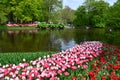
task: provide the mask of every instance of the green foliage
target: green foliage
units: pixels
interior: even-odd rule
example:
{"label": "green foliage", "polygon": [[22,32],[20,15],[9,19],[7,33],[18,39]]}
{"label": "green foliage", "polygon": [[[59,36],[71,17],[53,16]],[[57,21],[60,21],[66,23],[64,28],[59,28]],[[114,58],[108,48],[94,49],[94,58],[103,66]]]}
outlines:
{"label": "green foliage", "polygon": [[51,29],[49,30],[58,29],[64,29],[64,25],[62,24],[48,24],[44,22],[41,22],[40,25],[39,23],[37,27],[43,30],[44,29]]}
{"label": "green foliage", "polygon": [[58,29],[64,29],[65,27],[66,26],[62,24],[58,24]]}
{"label": "green foliage", "polygon": [[0,24],[3,24],[7,22],[7,19],[4,13],[1,13],[0,16]]}
{"label": "green foliage", "polygon": [[61,17],[63,21],[63,23],[67,24],[71,24],[73,21],[75,17],[74,13],[76,12],[69,7],[67,6],[62,10],[61,11]]}
{"label": "green foliage", "polygon": [[92,20],[94,24],[95,27],[105,27],[106,25],[105,20],[103,18],[102,19],[100,15],[95,15]]}
{"label": "green foliage", "polygon": [[7,20],[6,14],[7,15],[4,9],[5,6],[4,5],[0,3],[0,24],[4,24]]}
{"label": "green foliage", "polygon": [[43,22],[44,21],[48,22],[50,19],[50,18],[52,19],[53,12],[56,12],[62,8],[62,1],[60,0],[4,0],[0,1],[0,14],[1,12],[0,18],[0,22],[1,24],[6,23],[6,21],[14,23],[25,23],[30,22],[39,21]]}
{"label": "green foliage", "polygon": [[76,16],[75,20],[74,18],[73,24],[74,24],[76,28],[82,27],[86,25],[87,25],[87,20],[88,22],[87,16],[86,9],[85,11],[85,6],[82,6],[78,8],[75,14]]}
{"label": "green foliage", "polygon": [[108,14],[109,19],[108,17],[107,22],[107,26],[111,28],[120,28],[120,10],[119,12],[120,8],[120,1],[118,0],[114,5],[110,7]]}
{"label": "green foliage", "polygon": [[54,29],[58,26],[56,24],[48,24],[49,29]]}
{"label": "green foliage", "polygon": [[120,8],[120,2],[119,0],[112,6],[108,6],[110,5],[102,0],[86,0],[83,5],[78,8],[75,14],[76,16],[77,17],[73,20],[75,21],[73,22],[77,29],[78,28],[87,26],[92,27],[99,27],[106,28],[104,27],[109,28],[116,28],[114,29],[118,28],[116,29],[120,28],[120,13],[119,15],[120,11],[119,12]]}
{"label": "green foliage", "polygon": [[[43,15],[42,15],[44,19],[43,19],[45,22],[51,22],[51,21],[53,22],[56,21],[55,18],[57,19],[58,16],[56,14],[58,14],[59,11],[62,9],[62,0],[43,0],[43,7],[42,7]],[[55,18],[54,18],[55,17]]]}
{"label": "green foliage", "polygon": [[39,23],[37,27],[41,29],[46,29],[47,28],[47,24],[45,22],[41,22],[40,25]]}
{"label": "green foliage", "polygon": [[89,0],[85,0],[87,1],[83,4],[85,5],[80,6],[77,10],[75,14],[76,16],[76,18],[74,20],[74,25],[77,27],[89,26],[94,27],[105,27],[107,23],[106,20],[107,13],[109,8],[109,4],[105,2],[100,0],[101,1]]}

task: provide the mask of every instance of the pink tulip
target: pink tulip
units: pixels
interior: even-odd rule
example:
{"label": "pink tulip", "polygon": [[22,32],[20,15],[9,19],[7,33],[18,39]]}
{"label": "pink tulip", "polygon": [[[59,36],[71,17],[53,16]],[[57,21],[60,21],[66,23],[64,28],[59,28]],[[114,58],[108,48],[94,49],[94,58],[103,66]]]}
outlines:
{"label": "pink tulip", "polygon": [[71,70],[76,70],[78,68],[75,66],[70,67],[73,69]]}
{"label": "pink tulip", "polygon": [[57,78],[55,77],[51,77],[50,80],[57,80]]}
{"label": "pink tulip", "polygon": [[82,65],[83,70],[84,69],[87,69],[88,67],[88,65]]}
{"label": "pink tulip", "polygon": [[66,76],[69,76],[69,72],[64,72],[65,77]]}
{"label": "pink tulip", "polygon": [[50,67],[49,66],[49,64],[48,63],[44,63],[43,67],[46,68]]}
{"label": "pink tulip", "polygon": [[4,71],[4,75],[7,75],[9,72],[7,69]]}
{"label": "pink tulip", "polygon": [[58,70],[58,72],[56,72],[60,75],[62,75],[62,70]]}

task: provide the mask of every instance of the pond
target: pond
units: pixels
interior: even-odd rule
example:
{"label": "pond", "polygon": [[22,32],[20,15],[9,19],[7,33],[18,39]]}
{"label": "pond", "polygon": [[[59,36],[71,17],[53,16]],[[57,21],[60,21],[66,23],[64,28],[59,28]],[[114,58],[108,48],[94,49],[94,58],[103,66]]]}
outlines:
{"label": "pond", "polygon": [[0,30],[0,51],[1,53],[8,52],[34,52],[51,51],[60,51],[65,50],[74,46],[77,44],[80,44],[80,42],[87,41],[100,41],[105,43],[114,44],[120,46],[120,32],[118,31],[111,31],[113,32],[106,31],[103,29],[66,29],[64,30],[43,30],[45,31],[37,30]]}

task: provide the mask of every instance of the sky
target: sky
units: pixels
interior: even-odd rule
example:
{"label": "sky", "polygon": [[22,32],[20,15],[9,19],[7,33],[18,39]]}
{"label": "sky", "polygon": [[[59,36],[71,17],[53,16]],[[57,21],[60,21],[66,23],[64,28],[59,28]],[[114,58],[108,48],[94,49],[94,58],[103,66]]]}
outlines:
{"label": "sky", "polygon": [[[63,7],[68,6],[73,9],[76,10],[81,4],[82,6],[82,3],[86,0],[63,0]],[[111,5],[113,5],[115,1],[116,2],[118,0],[105,0],[105,2],[107,2]]]}

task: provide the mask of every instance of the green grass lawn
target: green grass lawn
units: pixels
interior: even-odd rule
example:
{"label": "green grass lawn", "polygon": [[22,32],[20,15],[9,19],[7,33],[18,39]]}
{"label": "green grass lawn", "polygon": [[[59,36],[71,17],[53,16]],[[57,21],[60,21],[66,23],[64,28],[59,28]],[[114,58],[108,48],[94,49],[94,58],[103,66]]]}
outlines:
{"label": "green grass lawn", "polygon": [[[11,30],[32,30],[30,29],[34,30],[32,29],[38,29],[36,27],[26,26],[23,27],[19,26],[0,26],[0,29],[4,30],[8,30],[6,29]],[[65,29],[71,28],[72,27],[66,26],[65,25]]]}
{"label": "green grass lawn", "polygon": [[38,29],[35,27],[29,27],[25,26],[25,27],[14,26],[10,27],[4,26],[0,26],[0,29],[4,29],[7,30],[5,29],[14,30],[25,30],[28,29],[26,30],[34,29]]}
{"label": "green grass lawn", "polygon": [[34,53],[30,52],[26,53],[25,51],[25,53],[21,52],[22,53],[19,52],[17,53],[0,53],[0,64],[4,65],[7,64],[12,64],[10,63],[14,64],[18,64],[23,62],[23,59],[26,59],[26,62],[31,62],[29,61],[34,60],[40,57],[42,57],[48,55],[54,54],[56,52],[32,52]]}

